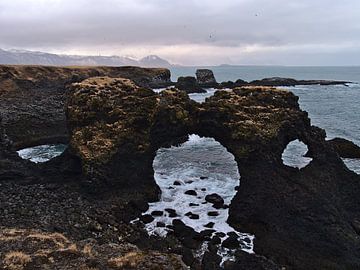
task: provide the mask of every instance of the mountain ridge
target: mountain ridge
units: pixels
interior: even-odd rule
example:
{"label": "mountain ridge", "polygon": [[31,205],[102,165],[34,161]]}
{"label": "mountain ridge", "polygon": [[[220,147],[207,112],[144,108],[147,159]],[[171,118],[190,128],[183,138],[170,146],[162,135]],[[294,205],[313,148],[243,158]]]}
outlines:
{"label": "mountain ridge", "polygon": [[156,55],[152,55],[146,56],[140,59],[135,59],[131,57],[123,56],[95,56],[87,55],[83,56],[79,55],[66,55],[43,52],[39,51],[21,50],[17,50],[13,49],[9,50],[0,49],[0,64],[13,65],[37,65],[60,66],[131,66],[154,67],[169,67],[173,65],[166,60]]}

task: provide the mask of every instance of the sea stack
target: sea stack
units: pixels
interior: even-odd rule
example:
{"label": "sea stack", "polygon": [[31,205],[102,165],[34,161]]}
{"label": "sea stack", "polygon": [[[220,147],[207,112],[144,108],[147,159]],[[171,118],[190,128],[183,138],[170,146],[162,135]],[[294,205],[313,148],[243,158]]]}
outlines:
{"label": "sea stack", "polygon": [[216,80],[212,70],[208,69],[198,69],[196,72],[196,80],[198,85],[202,87],[208,88],[213,87],[217,87],[218,84]]}

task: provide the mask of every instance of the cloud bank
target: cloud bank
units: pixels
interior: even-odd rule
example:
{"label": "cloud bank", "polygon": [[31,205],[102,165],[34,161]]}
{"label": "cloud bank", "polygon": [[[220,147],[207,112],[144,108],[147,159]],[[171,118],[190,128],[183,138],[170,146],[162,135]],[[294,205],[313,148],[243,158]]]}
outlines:
{"label": "cloud bank", "polygon": [[324,65],[360,65],[360,0],[345,0],[341,1],[325,0],[312,1],[308,0],[224,0],[220,1],[206,0],[131,0],[104,0],[100,1],[88,0],[13,0],[0,2],[0,47],[5,48],[31,49],[62,53],[106,55],[130,55],[139,57],[150,54],[157,54],[175,63],[194,65],[219,64],[223,63],[234,64]]}

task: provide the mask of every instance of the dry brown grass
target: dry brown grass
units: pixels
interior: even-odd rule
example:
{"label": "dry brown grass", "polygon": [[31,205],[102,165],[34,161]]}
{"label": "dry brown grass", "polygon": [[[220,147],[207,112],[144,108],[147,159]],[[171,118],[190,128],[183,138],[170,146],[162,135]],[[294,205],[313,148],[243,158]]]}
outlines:
{"label": "dry brown grass", "polygon": [[123,256],[109,259],[108,262],[109,266],[113,268],[121,269],[128,268],[135,268],[144,258],[144,254],[140,252],[129,252]]}
{"label": "dry brown grass", "polygon": [[95,256],[96,252],[93,250],[93,246],[90,244],[86,244],[83,248],[82,253],[86,255],[91,258]]}
{"label": "dry brown grass", "polygon": [[3,261],[5,269],[14,270],[22,270],[28,263],[32,261],[31,257],[28,255],[22,252],[18,251],[11,251],[5,255],[4,261]]}
{"label": "dry brown grass", "polygon": [[47,240],[51,241],[55,244],[60,248],[65,248],[65,245],[70,243],[70,241],[63,235],[59,233],[45,234],[38,233],[35,233],[28,235],[27,238],[32,240],[39,241],[47,241]]}

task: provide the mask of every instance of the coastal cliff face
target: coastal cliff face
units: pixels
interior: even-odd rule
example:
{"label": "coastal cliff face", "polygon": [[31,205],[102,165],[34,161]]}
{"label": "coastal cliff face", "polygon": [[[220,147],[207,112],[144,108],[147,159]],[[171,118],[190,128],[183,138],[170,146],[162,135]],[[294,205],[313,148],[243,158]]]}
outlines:
{"label": "coastal cliff face", "polygon": [[[153,160],[158,149],[175,145],[186,140],[188,134],[196,134],[216,139],[234,155],[241,175],[240,187],[230,206],[228,222],[235,228],[255,235],[255,253],[265,257],[237,254],[237,265],[228,265],[228,269],[282,269],[360,269],[360,252],[357,248],[360,243],[360,177],[347,169],[333,147],[325,141],[325,131],[311,125],[307,113],[299,108],[297,97],[290,92],[267,87],[239,87],[231,91],[220,91],[201,104],[191,101],[185,92],[174,90],[167,90],[158,94],[127,78],[93,77],[71,84],[67,89],[66,113],[70,142],[68,149],[59,157],[43,165],[34,165],[17,157],[5,134],[13,140],[9,121],[0,126],[0,178],[4,183],[0,195],[0,208],[1,226],[14,227],[38,226],[47,231],[59,230],[59,223],[63,231],[79,240],[94,237],[101,242],[119,242],[119,234],[133,243],[167,252],[184,254],[177,239],[151,240],[140,230],[134,230],[128,222],[147,210],[147,202],[157,200],[160,191],[154,180]],[[308,166],[300,170],[284,166],[281,156],[288,143],[296,139],[305,143],[313,160]],[[216,252],[208,252],[206,258],[216,258]],[[15,93],[30,91],[22,86]],[[10,92],[2,94],[1,98],[11,97]],[[38,212],[28,214],[37,205]],[[16,80],[8,80],[8,84],[17,84]],[[8,113],[11,108],[9,104],[4,110]],[[53,215],[53,221],[45,218]],[[35,224],[33,220],[40,220],[40,224]],[[15,142],[26,140],[19,137]],[[219,268],[213,263],[213,269]]]}
{"label": "coastal cliff face", "polygon": [[48,143],[53,143],[66,142],[68,138],[64,108],[64,104],[66,97],[66,85],[76,82],[80,82],[87,78],[97,76],[122,77],[131,79],[139,85],[149,87],[163,87],[170,84],[170,73],[169,69],[157,68],[119,67],[55,67],[33,66],[6,66],[0,65],[0,101],[1,105],[0,110],[3,120],[4,127],[9,138],[15,147],[19,148]]}

